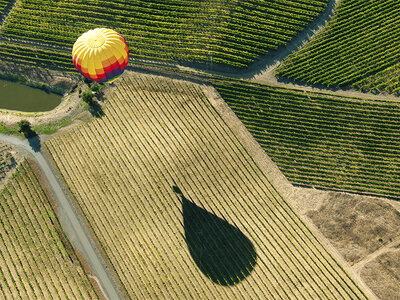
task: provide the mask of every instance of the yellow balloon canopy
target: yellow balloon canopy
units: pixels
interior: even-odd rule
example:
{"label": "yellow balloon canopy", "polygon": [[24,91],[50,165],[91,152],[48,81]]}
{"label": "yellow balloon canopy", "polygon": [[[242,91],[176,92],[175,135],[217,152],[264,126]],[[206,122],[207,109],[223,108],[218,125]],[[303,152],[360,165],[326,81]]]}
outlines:
{"label": "yellow balloon canopy", "polygon": [[122,74],[128,63],[129,51],[126,43],[122,36],[114,30],[103,28],[95,28],[97,29],[90,30],[81,35],[73,45],[72,56],[74,64],[79,71],[86,77],[98,82],[113,82]]}

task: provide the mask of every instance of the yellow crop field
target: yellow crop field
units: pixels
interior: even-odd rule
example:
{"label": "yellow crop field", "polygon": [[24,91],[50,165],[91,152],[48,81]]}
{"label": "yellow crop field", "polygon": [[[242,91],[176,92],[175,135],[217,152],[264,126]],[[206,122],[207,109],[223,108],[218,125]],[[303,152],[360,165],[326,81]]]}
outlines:
{"label": "yellow crop field", "polygon": [[87,275],[81,265],[76,255],[67,241],[61,229],[60,225],[47,197],[29,163],[25,160],[0,193],[0,299],[94,299],[98,297]]}
{"label": "yellow crop field", "polygon": [[172,299],[297,299],[359,299],[366,298],[363,292],[313,234],[276,190],[248,153],[246,149],[210,103],[203,91],[204,87],[198,84],[152,76],[134,76],[122,78],[104,107],[104,115],[60,133],[46,143],[44,147],[62,176],[130,298],[139,299],[165,298]]}

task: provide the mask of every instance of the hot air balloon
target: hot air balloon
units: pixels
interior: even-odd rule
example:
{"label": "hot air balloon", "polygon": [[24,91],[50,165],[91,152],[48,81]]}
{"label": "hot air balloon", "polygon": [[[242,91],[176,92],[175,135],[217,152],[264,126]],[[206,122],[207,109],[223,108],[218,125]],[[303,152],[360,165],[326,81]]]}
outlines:
{"label": "hot air balloon", "polygon": [[97,82],[106,82],[111,83],[117,79],[122,74],[128,63],[129,51],[126,43],[122,36],[114,30],[103,28],[98,28],[87,31],[78,38],[73,46],[72,54],[73,62],[82,75]]}

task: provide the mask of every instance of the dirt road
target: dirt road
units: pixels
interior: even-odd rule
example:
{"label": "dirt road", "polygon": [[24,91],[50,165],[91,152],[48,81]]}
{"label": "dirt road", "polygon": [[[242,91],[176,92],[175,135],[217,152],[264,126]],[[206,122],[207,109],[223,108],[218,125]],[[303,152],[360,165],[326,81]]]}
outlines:
{"label": "dirt road", "polygon": [[13,145],[19,149],[25,154],[30,156],[35,160],[42,171],[57,201],[58,213],[62,227],[73,246],[80,252],[91,269],[93,274],[98,282],[101,288],[108,299],[124,299],[117,287],[108,268],[99,253],[87,229],[82,221],[80,216],[75,209],[71,199],[64,191],[60,183],[55,175],[55,171],[51,165],[38,149],[38,145],[31,141],[31,144],[25,139],[0,134],[0,140]]}

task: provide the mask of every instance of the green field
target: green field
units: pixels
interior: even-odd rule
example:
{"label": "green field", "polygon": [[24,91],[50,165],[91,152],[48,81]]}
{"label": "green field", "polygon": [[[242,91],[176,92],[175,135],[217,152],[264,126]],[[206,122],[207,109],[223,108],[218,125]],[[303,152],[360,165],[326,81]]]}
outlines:
{"label": "green field", "polygon": [[384,92],[400,95],[400,0],[376,0],[372,1],[358,0],[342,0],[336,10],[335,15],[326,27],[300,50],[289,56],[277,70],[277,76],[292,79],[310,84],[320,84],[330,87],[342,87],[352,86],[363,91]]}
{"label": "green field", "polygon": [[375,101],[340,97],[285,89],[236,81],[213,81],[218,91],[256,139],[284,173],[292,182],[296,183],[373,193],[400,197],[400,104],[396,102]]}
{"label": "green field", "polygon": [[181,0],[172,0],[142,1],[138,0],[122,1],[105,1],[83,0],[66,1],[20,0],[17,7],[12,11],[0,32],[2,38],[6,38],[35,42],[37,46],[55,45],[69,51],[76,39],[86,30],[98,27],[106,27],[114,29],[121,33],[127,41],[132,56],[138,59],[149,60],[182,61],[195,61],[207,63],[219,63],[237,67],[245,67],[259,56],[284,45],[325,9],[327,0],[297,0],[293,1],[283,0],[267,1],[263,0],[241,1],[214,0],[210,1],[196,0],[191,1]]}
{"label": "green field", "polygon": [[88,277],[62,230],[57,217],[54,212],[51,205],[30,164],[26,160],[18,168],[17,172],[0,193],[0,298],[5,299],[97,299],[98,297]]}
{"label": "green field", "polygon": [[8,43],[0,42],[0,62],[6,62],[26,67],[35,67],[43,69],[56,70],[67,71],[77,73],[75,66],[72,64],[71,55],[68,53],[52,50],[41,49],[33,47],[30,47]]}
{"label": "green field", "polygon": [[0,17],[10,2],[10,0],[0,0]]}

